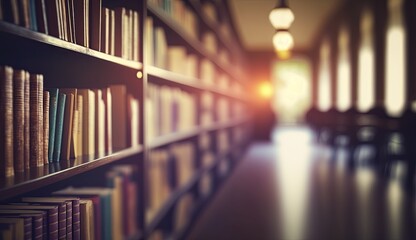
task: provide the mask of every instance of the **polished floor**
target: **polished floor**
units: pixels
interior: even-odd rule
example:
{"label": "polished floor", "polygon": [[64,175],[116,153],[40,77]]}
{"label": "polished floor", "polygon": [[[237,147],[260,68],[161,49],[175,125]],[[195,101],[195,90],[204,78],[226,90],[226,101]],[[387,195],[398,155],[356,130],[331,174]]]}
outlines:
{"label": "polished floor", "polygon": [[307,128],[297,127],[279,128],[274,135],[274,143],[257,143],[250,148],[245,158],[237,167],[231,176],[224,184],[197,221],[187,238],[191,240],[235,240],[253,239],[257,240],[280,239],[285,240],[320,239],[416,239],[416,202],[409,191],[404,191],[399,182],[399,177],[387,179],[376,175],[372,168],[363,166],[350,171],[346,166],[347,152],[341,149],[334,157],[332,149],[314,144],[312,134]]}

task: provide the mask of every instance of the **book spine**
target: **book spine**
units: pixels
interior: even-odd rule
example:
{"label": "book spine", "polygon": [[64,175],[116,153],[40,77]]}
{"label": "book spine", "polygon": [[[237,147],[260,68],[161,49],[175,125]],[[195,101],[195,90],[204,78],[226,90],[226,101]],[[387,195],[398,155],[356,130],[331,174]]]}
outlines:
{"label": "book spine", "polygon": [[29,169],[30,167],[30,157],[31,159],[30,152],[30,76],[28,72],[25,72],[24,85],[25,83],[24,92],[24,165],[25,169]]}
{"label": "book spine", "polygon": [[19,3],[19,10],[20,24],[22,27],[29,28],[30,26],[30,16],[29,11],[30,13],[29,4],[29,0],[19,0],[18,5]]}
{"label": "book spine", "polygon": [[23,70],[14,70],[13,89],[13,126],[14,132],[13,136],[14,144],[14,172],[24,172],[24,89],[25,81],[24,83],[25,73]]}
{"label": "book spine", "polygon": [[62,138],[63,128],[64,112],[66,99],[66,95],[62,93],[59,93],[57,109],[56,122],[55,144],[54,147],[53,159],[56,163],[60,160],[61,148]]}
{"label": "book spine", "polygon": [[58,210],[57,208],[55,209],[49,210],[48,215],[48,219],[47,223],[48,233],[49,238],[47,239],[58,239],[58,229],[59,231],[58,224]]}
{"label": "book spine", "polygon": [[114,46],[115,50],[114,55],[120,57],[124,56],[123,55],[123,46],[122,48],[123,42],[123,18],[125,10],[124,8],[119,8],[115,9],[115,17],[114,24],[115,22],[114,31],[115,31],[114,36]]}
{"label": "book spine", "polygon": [[48,33],[52,36],[59,38],[60,36],[60,27],[59,22],[60,24],[59,15],[58,16],[59,11],[58,4],[57,4],[59,0],[51,0],[44,6],[46,6],[47,18],[47,23]]}
{"label": "book spine", "polygon": [[59,239],[66,239],[67,227],[67,213],[66,204],[60,204],[58,208],[58,233]]}
{"label": "book spine", "polygon": [[29,0],[30,6],[30,29],[35,30],[33,31],[38,31],[37,23],[36,6],[36,0]]}
{"label": "book spine", "polygon": [[72,133],[73,112],[74,100],[74,94],[67,92],[66,94],[66,98],[64,110],[63,127],[62,139],[61,150],[61,159],[64,160],[69,160],[70,158],[70,152]]}
{"label": "book spine", "polygon": [[24,239],[32,239],[32,218],[30,217],[25,217],[24,220]]}
{"label": "book spine", "polygon": [[31,74],[30,77],[30,141],[30,166],[32,167],[43,166],[43,157],[42,159],[43,146],[42,142],[43,138],[43,75],[35,74]]}
{"label": "book spine", "polygon": [[13,156],[13,68],[6,66],[0,66],[0,132],[0,177],[8,177],[14,175]]}
{"label": "book spine", "polygon": [[48,27],[47,15],[46,11],[45,0],[35,0],[36,8],[36,18],[38,31],[42,33],[49,34]]}
{"label": "book spine", "polygon": [[44,146],[44,164],[47,164],[48,162],[49,141],[49,119],[50,99],[50,93],[47,91],[45,91],[44,94],[44,116],[43,121],[44,127],[44,131],[43,135],[44,139],[43,138]]}
{"label": "book spine", "polygon": [[102,1],[100,0],[90,0],[90,47],[95,50],[100,50],[101,48],[100,43],[101,45],[101,19]]}
{"label": "book spine", "polygon": [[67,201],[66,204],[66,233],[67,239],[73,239],[73,210],[72,201]]}
{"label": "book spine", "polygon": [[80,225],[81,227],[80,218],[80,200],[78,199],[76,199],[72,201],[72,215],[73,239],[76,240],[80,240],[81,238],[81,232]]}
{"label": "book spine", "polygon": [[42,216],[35,216],[37,217],[33,217],[33,221],[32,224],[33,228],[32,232],[33,238],[35,240],[39,240],[43,239],[43,220]]}
{"label": "book spine", "polygon": [[51,89],[50,92],[50,99],[49,120],[49,127],[50,125],[49,132],[49,139],[48,158],[49,162],[52,162],[53,158],[53,153],[55,141],[56,121],[57,110],[58,100],[59,89]]}

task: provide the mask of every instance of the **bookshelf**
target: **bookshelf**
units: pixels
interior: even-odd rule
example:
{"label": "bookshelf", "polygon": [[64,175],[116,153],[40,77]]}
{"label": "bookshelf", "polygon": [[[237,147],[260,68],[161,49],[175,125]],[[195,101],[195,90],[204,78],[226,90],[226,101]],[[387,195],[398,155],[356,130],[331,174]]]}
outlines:
{"label": "bookshelf", "polygon": [[[112,228],[111,237],[121,236],[126,239],[182,239],[195,219],[241,157],[249,141],[250,119],[248,112],[248,100],[245,95],[244,52],[237,42],[230,21],[222,7],[223,1],[133,1],[93,0],[90,6],[94,9],[83,23],[84,29],[71,30],[69,26],[77,26],[76,11],[73,19],[65,17],[71,7],[62,5],[56,14],[63,14],[59,24],[60,36],[34,29],[32,22],[24,27],[24,19],[18,25],[5,15],[0,14],[0,66],[11,66],[15,72],[23,70],[31,74],[42,74],[44,89],[50,92],[54,89],[74,89],[91,94],[90,106],[76,99],[78,95],[74,95],[74,106],[61,108],[65,115],[69,108],[73,117],[76,113],[90,114],[81,121],[71,118],[72,125],[61,119],[62,126],[78,126],[83,129],[88,124],[95,129],[95,135],[88,138],[89,131],[79,133],[83,143],[92,137],[93,150],[87,154],[76,144],[76,133],[69,137],[70,147],[74,152],[70,159],[46,160],[39,165],[0,179],[0,205],[18,201],[23,197],[41,196],[48,197],[63,189],[74,194],[84,188],[100,188],[100,194],[106,189],[136,200],[133,220],[136,226],[125,229]],[[160,38],[153,39],[156,27],[164,31],[166,51],[184,51],[186,59],[190,59],[183,71],[165,65],[155,64],[155,56],[160,53]],[[194,21],[194,32],[178,22],[173,11],[179,7]],[[216,22],[204,12],[203,5],[210,2],[220,10]],[[117,31],[118,20],[112,20],[112,11],[125,13],[125,22],[121,26],[131,30]],[[150,199],[163,188],[169,189],[163,202],[156,207]],[[133,194],[117,187],[118,180],[134,185]],[[159,55],[159,62],[175,61],[177,55],[170,55],[161,59]],[[97,37],[97,25],[102,32],[99,49],[95,46]],[[170,177],[164,182],[155,178],[165,171]],[[117,48],[125,46],[124,54],[111,52],[111,47]],[[28,13],[30,18],[38,15],[39,9],[30,13],[18,12],[21,17]],[[89,36],[82,44],[77,41],[79,34]],[[123,208],[115,203],[121,199],[112,198],[112,208]],[[120,218],[133,219],[123,209]],[[97,10],[101,8],[101,18],[97,18]],[[152,18],[152,25],[147,24],[148,18]],[[169,2],[171,7],[160,7]],[[80,0],[74,0],[73,3],[85,3]],[[152,217],[146,216],[151,209]],[[110,32],[113,25],[116,33]],[[66,1],[57,0],[58,4]],[[148,49],[151,42],[152,50]]]}

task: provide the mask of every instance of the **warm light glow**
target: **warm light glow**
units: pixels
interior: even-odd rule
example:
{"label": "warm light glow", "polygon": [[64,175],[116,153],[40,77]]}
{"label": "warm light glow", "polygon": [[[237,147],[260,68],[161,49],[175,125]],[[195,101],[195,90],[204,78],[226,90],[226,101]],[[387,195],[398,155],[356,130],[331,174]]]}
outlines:
{"label": "warm light glow", "polygon": [[287,51],[276,51],[276,53],[279,59],[284,60],[289,59],[292,55],[291,51],[289,50],[285,50]]}
{"label": "warm light glow", "polygon": [[388,29],[386,39],[386,89],[385,87],[386,95],[386,101],[385,103],[388,114],[396,116],[401,114],[404,109],[406,98],[406,94],[405,90],[406,86],[406,81],[405,57],[406,59],[405,31],[403,26],[402,5],[402,0],[389,0],[389,14]]}
{"label": "warm light glow", "polygon": [[288,60],[278,60],[273,66],[272,78],[275,87],[275,91],[273,103],[273,107],[278,114],[280,122],[284,122],[291,123],[299,121],[303,117],[306,110],[310,108],[311,100],[311,77],[310,62],[305,58],[296,57],[296,58]]}
{"label": "warm light glow", "polygon": [[275,29],[289,29],[289,28],[294,20],[294,15],[290,8],[284,7],[276,7],[271,11],[269,15],[269,19]]}
{"label": "warm light glow", "polygon": [[326,111],[330,109],[331,105],[331,84],[330,79],[329,54],[330,50],[329,49],[329,45],[327,41],[325,41],[322,45],[320,51],[320,58],[318,84],[318,109],[322,111]]}
{"label": "warm light glow", "polygon": [[351,73],[349,53],[349,38],[348,33],[345,28],[342,28],[339,35],[338,42],[339,56],[338,54],[337,80],[338,84],[337,85],[337,109],[341,111],[347,111],[351,106]]}
{"label": "warm light glow", "polygon": [[358,61],[358,99],[357,106],[359,111],[364,112],[368,111],[374,106],[375,102],[375,66],[373,40],[373,18],[371,12],[367,9],[363,14],[361,21],[361,25],[360,29],[362,38],[360,43]]}
{"label": "warm light glow", "polygon": [[283,30],[278,30],[273,37],[273,43],[276,51],[287,51],[292,49],[294,45],[294,41],[292,36],[289,31]]}
{"label": "warm light glow", "polygon": [[136,75],[137,78],[140,79],[144,76],[143,75],[142,71],[138,71]]}
{"label": "warm light glow", "polygon": [[265,82],[260,83],[259,88],[259,92],[262,97],[266,98],[270,98],[273,94],[273,88],[270,82],[263,81]]}

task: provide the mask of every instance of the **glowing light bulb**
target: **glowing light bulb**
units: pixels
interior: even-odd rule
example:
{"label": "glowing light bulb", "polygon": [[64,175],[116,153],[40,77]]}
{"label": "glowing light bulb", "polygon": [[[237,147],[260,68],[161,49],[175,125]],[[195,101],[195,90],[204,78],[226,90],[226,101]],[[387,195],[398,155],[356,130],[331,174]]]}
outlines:
{"label": "glowing light bulb", "polygon": [[270,13],[269,15],[269,19],[271,23],[275,29],[288,29],[291,25],[293,22],[295,18],[293,13],[290,8],[286,7],[275,7]]}
{"label": "glowing light bulb", "polygon": [[276,51],[287,51],[292,49],[294,45],[294,41],[292,35],[286,30],[278,30],[273,37],[273,43]]}

